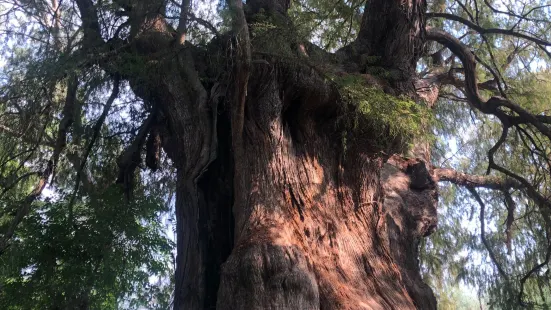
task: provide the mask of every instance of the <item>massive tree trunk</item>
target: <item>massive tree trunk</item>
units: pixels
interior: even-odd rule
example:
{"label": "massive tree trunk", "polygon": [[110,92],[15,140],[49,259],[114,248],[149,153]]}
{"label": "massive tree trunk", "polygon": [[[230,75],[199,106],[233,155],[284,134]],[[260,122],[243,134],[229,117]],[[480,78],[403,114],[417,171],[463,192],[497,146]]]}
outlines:
{"label": "massive tree trunk", "polygon": [[[384,148],[373,140],[387,129],[371,126],[369,119],[354,114],[355,106],[344,100],[336,87],[317,67],[323,67],[331,74],[364,76],[369,83],[363,58],[375,56],[379,66],[396,73],[388,81],[380,81],[390,94],[414,96],[412,78],[423,44],[425,0],[380,1],[369,0],[358,40],[340,52],[338,57],[321,52],[304,42],[288,40],[293,27],[285,14],[290,2],[283,0],[248,0],[248,10],[241,9],[241,0],[231,1],[235,19],[233,35],[214,40],[206,52],[187,44],[180,45],[184,36],[171,30],[162,17],[163,0],[124,5],[131,13],[131,52],[143,59],[148,69],[141,72],[119,70],[116,65],[106,66],[129,81],[135,93],[159,113],[156,126],[160,132],[165,150],[178,170],[176,209],[178,247],[174,309],[436,309],[435,297],[419,275],[418,244],[436,225],[436,188],[425,163],[429,158],[407,159],[388,155],[407,151],[388,140]],[[260,9],[285,30],[250,33],[247,22],[251,25]],[[229,55],[231,62],[215,61],[211,55]],[[80,0],[78,4],[86,9],[87,0]],[[85,20],[88,10],[81,10]],[[356,117],[352,123],[347,117]]]}
{"label": "massive tree trunk", "polygon": [[[373,152],[376,148],[358,137],[351,137],[345,153],[341,138],[335,130],[335,120],[323,113],[311,113],[312,105],[321,110],[328,109],[333,99],[285,92],[285,85],[276,74],[261,75],[256,71],[252,76],[259,76],[249,88],[245,129],[245,157],[235,159],[245,162],[246,187],[237,189],[246,193],[242,201],[234,200],[235,230],[235,246],[228,260],[224,263],[217,304],[220,309],[368,309],[434,309],[435,303],[431,291],[420,279],[417,257],[419,239],[433,228],[436,217],[433,183],[428,180],[417,180],[418,187],[413,186],[408,175],[384,163],[387,159]],[[416,167],[415,177],[422,176],[423,164],[415,162],[408,167]]]}
{"label": "massive tree trunk", "polygon": [[[327,82],[312,70],[266,58],[253,67],[247,90],[242,149],[234,160],[242,179],[234,184],[236,193],[233,206],[235,221],[235,244],[231,254],[223,266],[218,294],[217,309],[435,309],[435,300],[430,289],[423,282],[419,274],[418,253],[419,239],[433,231],[436,224],[436,189],[424,162],[425,158],[406,161],[392,160],[380,154],[381,149],[370,142],[368,129],[363,129],[361,125],[351,130],[338,122],[346,105]],[[393,21],[378,25],[377,33],[391,34],[370,41],[364,30],[356,44],[371,56],[380,56],[382,65],[403,73],[394,79],[395,94],[412,90],[403,86],[409,83],[422,47],[424,1],[385,2],[368,0],[369,17],[380,13],[377,9],[390,10]],[[262,7],[263,1],[249,1],[254,8]],[[377,23],[364,19],[364,23],[370,27]],[[348,145],[343,145],[343,131]],[[391,47],[395,50],[391,53],[385,52]]]}

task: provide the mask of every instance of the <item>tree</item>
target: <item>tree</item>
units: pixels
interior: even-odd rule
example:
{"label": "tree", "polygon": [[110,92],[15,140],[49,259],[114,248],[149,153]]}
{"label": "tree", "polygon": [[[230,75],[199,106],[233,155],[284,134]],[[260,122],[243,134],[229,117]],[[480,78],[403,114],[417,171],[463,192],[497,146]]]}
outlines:
{"label": "tree", "polygon": [[[50,264],[17,266],[0,276],[6,286],[29,281],[16,273],[30,267],[31,283],[41,283],[81,265],[63,259],[65,252],[92,255],[83,266],[106,266],[104,247],[113,247],[113,260],[121,262],[127,257],[133,270],[156,273],[166,261],[167,242],[156,223],[165,207],[159,200],[170,201],[170,187],[175,192],[176,250],[172,303],[174,309],[359,309],[436,309],[436,297],[421,276],[422,271],[441,272],[443,250],[447,265],[462,255],[458,251],[468,243],[470,250],[484,249],[492,262],[489,268],[474,275],[465,261],[453,264],[459,278],[471,279],[495,307],[537,306],[549,302],[550,219],[551,125],[549,107],[550,9],[549,2],[515,3],[407,0],[395,1],[256,0],[219,2],[219,23],[201,13],[197,1],[135,0],[3,1],[5,49],[11,53],[2,76],[0,129],[2,133],[2,214],[0,250],[2,257],[36,257],[23,251],[57,236],[49,249]],[[77,285],[81,290],[72,295],[61,290],[51,303],[54,308],[104,308],[123,297],[140,295],[135,283],[144,282],[144,273],[131,273],[122,266],[115,280],[101,281],[96,270],[77,271],[86,279]],[[450,182],[462,189],[442,188],[444,202],[470,202],[479,214],[479,241],[465,236],[452,214],[443,219],[447,229],[426,243],[422,240],[436,231],[437,221],[438,182]],[[464,144],[469,161],[445,164],[442,140],[462,128],[478,136]],[[79,240],[63,237],[82,230],[91,239],[75,250]],[[43,196],[46,186],[61,194],[54,207]],[[118,283],[110,301],[105,297],[112,283]],[[141,304],[163,306],[161,293],[156,301]],[[37,307],[48,304],[48,292]],[[496,227],[506,236],[498,239]]]}

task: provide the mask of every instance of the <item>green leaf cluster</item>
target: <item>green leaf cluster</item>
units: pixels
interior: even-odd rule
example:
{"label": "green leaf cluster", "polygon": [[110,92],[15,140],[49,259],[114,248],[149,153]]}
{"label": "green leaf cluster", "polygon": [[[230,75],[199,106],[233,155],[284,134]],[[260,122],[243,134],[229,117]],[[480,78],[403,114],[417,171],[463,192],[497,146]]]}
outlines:
{"label": "green leaf cluster", "polygon": [[[159,218],[159,212],[166,211],[163,202],[141,194],[131,203],[126,203],[117,188],[113,187],[97,197],[88,197],[72,206],[71,213],[67,210],[69,201],[63,199],[56,201],[44,201],[34,206],[32,211],[19,228],[17,239],[0,258],[0,304],[5,309],[73,309],[83,307],[90,309],[118,309],[126,304],[130,308],[144,306],[150,309],[166,309],[169,304],[171,250],[173,244],[165,237],[164,228]],[[150,281],[151,277],[164,280],[157,283]]]}

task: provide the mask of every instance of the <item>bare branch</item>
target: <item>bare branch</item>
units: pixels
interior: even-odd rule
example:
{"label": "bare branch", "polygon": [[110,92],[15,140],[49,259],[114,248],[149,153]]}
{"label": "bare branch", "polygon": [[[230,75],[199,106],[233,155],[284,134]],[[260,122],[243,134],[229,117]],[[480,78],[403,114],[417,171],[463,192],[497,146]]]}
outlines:
{"label": "bare branch", "polygon": [[543,123],[539,121],[537,117],[515,103],[505,98],[494,96],[485,102],[480,96],[477,83],[476,60],[472,52],[457,39],[444,31],[431,28],[427,30],[427,40],[435,41],[447,47],[456,55],[457,55],[463,64],[465,72],[465,89],[467,98],[472,106],[485,114],[490,114],[496,116],[502,123],[506,127],[510,127],[511,123],[516,117],[507,114],[500,108],[505,107],[515,113],[527,123],[532,125],[551,140],[551,129]]}
{"label": "bare branch", "polygon": [[544,9],[550,7],[551,7],[551,4],[543,5],[534,7],[522,15],[517,14],[513,12],[507,11],[503,11],[496,8],[487,0],[483,0],[487,7],[488,7],[495,13],[507,15],[512,17],[516,17],[520,19],[518,20],[523,20],[539,22],[549,22],[545,20],[529,18],[528,16],[534,12],[534,11]]}

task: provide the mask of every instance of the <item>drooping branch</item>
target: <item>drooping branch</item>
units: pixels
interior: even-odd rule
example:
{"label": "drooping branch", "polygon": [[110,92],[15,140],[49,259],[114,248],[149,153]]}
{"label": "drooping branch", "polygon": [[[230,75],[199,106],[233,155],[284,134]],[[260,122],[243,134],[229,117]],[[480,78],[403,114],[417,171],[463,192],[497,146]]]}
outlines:
{"label": "drooping branch", "polygon": [[101,115],[96,122],[93,128],[93,134],[83,155],[81,163],[79,168],[77,172],[75,184],[72,197],[69,205],[73,205],[78,193],[80,185],[81,177],[87,162],[89,156],[96,141],[99,136],[102,127],[115,100],[118,96],[120,88],[120,77],[115,75],[114,79],[112,92],[105,105]]}
{"label": "drooping branch", "polygon": [[146,137],[152,126],[157,115],[155,109],[147,118],[139,129],[138,133],[132,142],[124,151],[117,160],[117,164],[119,167],[119,173],[116,183],[123,184],[124,190],[127,200],[130,200],[130,195],[132,191],[133,183],[134,173],[140,162],[141,150],[144,144]]}
{"label": "drooping branch", "polygon": [[507,216],[505,224],[506,224],[505,234],[506,236],[506,243],[509,255],[511,254],[512,248],[511,241],[512,243],[512,227],[514,220],[514,215],[516,207],[516,205],[510,193],[510,192],[505,190],[503,192],[505,199],[505,204],[507,208]]}
{"label": "drooping branch", "polygon": [[63,113],[63,117],[59,125],[58,133],[52,158],[53,168],[53,174],[55,177],[55,170],[58,164],[60,155],[62,151],[65,147],[67,142],[67,137],[68,131],[72,125],[75,119],[74,112],[74,106],[77,99],[76,96],[78,85],[78,81],[76,75],[71,75],[68,80],[67,91],[65,102],[62,113]]}
{"label": "drooping branch", "polygon": [[508,283],[509,277],[501,265],[498,261],[496,256],[486,238],[485,231],[485,204],[476,190],[472,187],[468,187],[469,192],[471,193],[477,202],[480,206],[480,220],[481,238],[482,242],[486,248],[492,261],[496,267],[499,273]]}
{"label": "drooping branch", "polygon": [[158,126],[154,125],[150,129],[146,144],[146,166],[152,170],[152,171],[156,171],[159,167],[162,144],[160,132]]}
{"label": "drooping branch", "polygon": [[[76,76],[71,76],[68,81],[68,85],[63,110],[63,116],[58,128],[57,136],[51,158],[47,163],[45,169],[39,174],[40,176],[38,181],[32,192],[21,202],[15,217],[12,221],[8,229],[0,241],[0,254],[5,251],[18,226],[29,212],[31,207],[34,202],[42,193],[47,184],[50,177],[53,179],[55,175],[55,170],[61,154],[65,148],[68,131],[73,122],[74,118],[73,108],[75,103],[78,84]],[[43,131],[47,128],[44,126]]]}
{"label": "drooping branch", "polygon": [[546,253],[545,258],[541,263],[537,264],[522,277],[520,281],[521,287],[520,285],[520,290],[518,296],[518,300],[519,304],[523,305],[527,305],[526,304],[523,299],[524,295],[524,286],[527,280],[535,273],[539,271],[547,265],[548,265],[551,259],[551,243],[549,243],[547,249]]}
{"label": "drooping branch", "polygon": [[25,198],[19,207],[15,216],[4,235],[0,241],[0,255],[4,252],[9,245],[10,240],[14,235],[17,228],[27,214],[29,213],[32,203],[39,197],[46,186],[48,181],[48,179],[51,175],[53,170],[53,166],[52,161],[49,161],[46,167],[41,174],[39,180],[36,185],[32,192]]}
{"label": "drooping branch", "polygon": [[[511,190],[519,190],[537,205],[546,224],[546,229],[551,232],[551,201],[543,196],[529,181],[522,177],[495,163],[493,159],[493,150],[497,149],[501,145],[499,141],[489,152],[490,162],[489,167],[503,174],[504,177],[493,176],[485,175],[487,176],[465,174],[449,168],[433,168],[432,176],[435,182],[444,181],[450,182],[456,185],[472,189],[481,188],[503,192],[506,198]],[[509,200],[506,204],[511,217],[512,215],[511,210],[514,204]]]}

